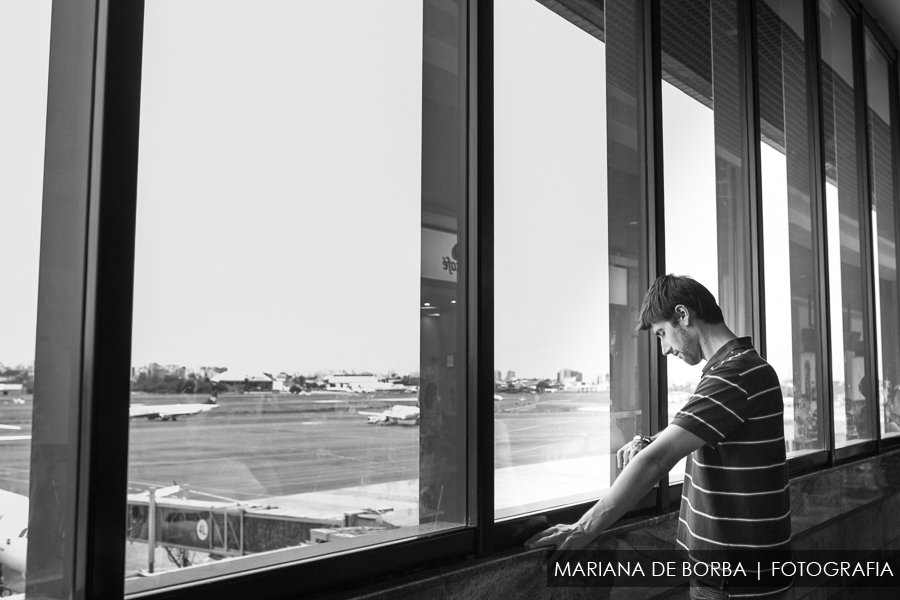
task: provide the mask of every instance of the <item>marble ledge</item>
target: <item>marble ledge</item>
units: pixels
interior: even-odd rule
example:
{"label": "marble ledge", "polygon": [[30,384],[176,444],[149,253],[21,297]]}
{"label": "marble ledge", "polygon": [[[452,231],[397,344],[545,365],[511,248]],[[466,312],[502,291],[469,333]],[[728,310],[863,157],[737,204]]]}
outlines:
{"label": "marble ledge", "polygon": [[872,503],[900,493],[900,450],[800,476],[791,480],[791,502],[793,529],[795,535]]}

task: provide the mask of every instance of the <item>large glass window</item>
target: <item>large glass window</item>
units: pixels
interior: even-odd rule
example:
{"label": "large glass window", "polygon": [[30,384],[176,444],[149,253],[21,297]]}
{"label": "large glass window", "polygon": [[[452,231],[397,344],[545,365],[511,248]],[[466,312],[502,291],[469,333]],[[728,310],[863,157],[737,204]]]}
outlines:
{"label": "large glass window", "polygon": [[0,248],[3,265],[3,283],[0,292],[0,596],[24,592],[29,516],[31,430],[35,374],[34,367],[35,351],[45,129],[46,116],[51,2],[47,1],[13,0],[0,4],[0,79],[4,91],[0,95]]}
{"label": "large glass window", "polygon": [[[662,91],[665,215],[665,271],[681,275],[689,275],[707,287],[720,304],[727,325],[739,335],[749,335],[753,332],[749,298],[750,289],[749,201],[745,196],[742,180],[743,163],[738,42],[737,5],[733,0],[692,0],[678,3],[661,2]],[[666,363],[668,383],[668,415],[670,420],[687,400],[700,378],[701,366],[691,367],[671,356]],[[683,475],[683,461],[670,474],[671,481],[680,481]]]}
{"label": "large glass window", "polygon": [[601,8],[592,17],[598,27],[590,33],[533,0],[498,0],[495,4],[495,366],[495,515],[501,517],[595,497],[609,485],[610,377],[609,318],[604,309],[612,303],[613,286],[624,295],[624,269],[607,268],[607,196],[606,49]]}
{"label": "large glass window", "polygon": [[764,245],[766,358],[781,378],[785,402],[784,420],[786,449],[790,455],[825,447],[821,405],[823,393],[819,371],[821,318],[819,313],[816,275],[817,255],[813,224],[807,104],[809,80],[806,72],[803,9],[802,3],[788,0],[767,0],[757,5],[761,151],[762,213]]}
{"label": "large glass window", "polygon": [[873,438],[874,419],[866,398],[872,398],[872,387],[865,376],[870,358],[868,333],[865,329],[864,291],[861,260],[864,244],[860,226],[860,196],[857,151],[857,129],[855,115],[853,48],[853,18],[838,0],[819,0],[822,63],[824,136],[826,172],[826,210],[829,266],[829,279],[835,446],[839,447]]}
{"label": "large glass window", "polygon": [[248,10],[245,2],[193,1],[147,2],[144,40],[133,337],[126,588],[130,593],[280,561],[302,559],[466,525],[466,430],[465,261],[462,161],[460,10],[454,1],[268,2]]}
{"label": "large glass window", "polygon": [[874,237],[876,320],[879,363],[878,368],[878,384],[875,389],[881,410],[881,429],[885,437],[900,435],[900,312],[900,300],[897,283],[897,230],[894,183],[894,157],[892,147],[888,59],[867,32],[865,46],[868,111],[869,155],[872,227]]}
{"label": "large glass window", "polygon": [[495,515],[500,518],[599,497],[618,475],[615,452],[636,434],[649,434],[648,335],[634,330],[647,276],[647,221],[641,169],[643,143],[639,137],[634,3],[620,1],[552,4],[503,0],[495,3],[495,368]]}

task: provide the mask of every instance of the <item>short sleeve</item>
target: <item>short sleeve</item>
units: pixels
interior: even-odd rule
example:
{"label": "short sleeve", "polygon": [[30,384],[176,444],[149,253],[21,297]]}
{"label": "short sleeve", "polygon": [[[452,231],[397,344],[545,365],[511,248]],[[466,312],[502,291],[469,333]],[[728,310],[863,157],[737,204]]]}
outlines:
{"label": "short sleeve", "polygon": [[706,374],[689,400],[673,419],[673,423],[693,433],[702,439],[709,445],[714,447],[742,425],[759,407],[751,402],[741,374],[733,368],[719,368]]}

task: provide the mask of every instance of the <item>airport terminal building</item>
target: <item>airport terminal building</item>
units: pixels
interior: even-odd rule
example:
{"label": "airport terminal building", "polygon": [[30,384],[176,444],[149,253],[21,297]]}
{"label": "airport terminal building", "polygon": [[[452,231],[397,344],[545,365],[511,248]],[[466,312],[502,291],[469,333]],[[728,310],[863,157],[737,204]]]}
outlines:
{"label": "airport terminal building", "polygon": [[[0,294],[0,376],[11,382],[33,374],[34,391],[0,407],[0,591],[37,599],[528,598],[580,597],[689,598],[683,572],[628,590],[624,578],[598,580],[589,588],[556,588],[542,569],[548,552],[523,548],[527,537],[549,524],[570,523],[606,494],[621,472],[615,452],[630,440],[663,431],[700,381],[700,369],[663,355],[650,332],[636,330],[641,299],[662,273],[690,275],[711,290],[735,334],[749,337],[779,376],[784,428],[794,552],[892,565],[892,589],[866,590],[885,570],[864,581],[841,575],[793,587],[787,598],[896,597],[900,575],[900,4],[893,0],[359,0],[348,2],[204,0],[16,0],[0,5],[0,72],[8,93],[0,95],[0,253],[15,290]],[[674,557],[686,471],[682,462],[596,543],[596,548]],[[130,419],[131,373],[151,364],[220,365],[233,385],[217,394],[171,383],[180,393],[142,393],[138,402],[183,419]],[[327,381],[292,393],[247,373],[290,373],[293,381]]]}

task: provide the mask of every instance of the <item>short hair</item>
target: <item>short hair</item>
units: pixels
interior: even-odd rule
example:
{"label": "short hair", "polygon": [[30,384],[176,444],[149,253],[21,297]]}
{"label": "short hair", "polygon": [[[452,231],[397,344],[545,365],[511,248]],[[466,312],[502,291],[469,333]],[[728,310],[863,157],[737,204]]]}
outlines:
{"label": "short hair", "polygon": [[708,289],[691,277],[669,274],[660,277],[652,284],[644,296],[639,315],[637,330],[649,330],[652,324],[666,321],[673,322],[677,320],[675,316],[675,307],[680,304],[690,309],[694,316],[709,324],[715,324],[724,322],[722,312],[715,299]]}

